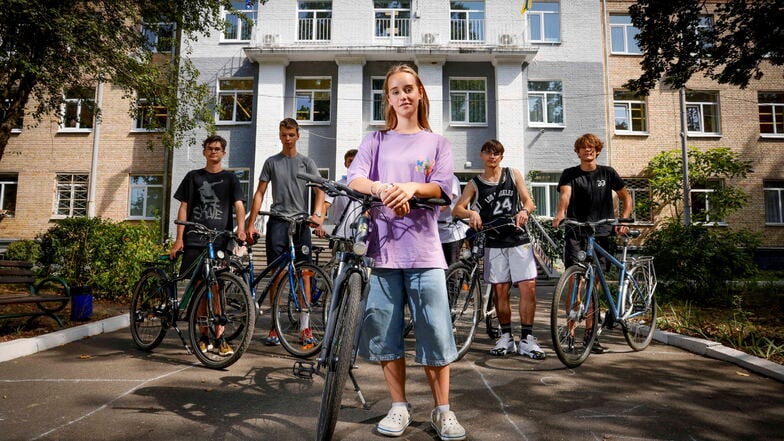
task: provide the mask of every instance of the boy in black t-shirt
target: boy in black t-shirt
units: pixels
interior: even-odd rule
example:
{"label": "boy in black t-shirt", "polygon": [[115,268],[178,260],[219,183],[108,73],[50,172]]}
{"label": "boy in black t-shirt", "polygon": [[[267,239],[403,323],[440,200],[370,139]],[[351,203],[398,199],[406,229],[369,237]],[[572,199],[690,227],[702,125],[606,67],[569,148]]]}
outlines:
{"label": "boy in black t-shirt", "polygon": [[[557,228],[564,218],[574,219],[581,222],[615,218],[613,198],[613,191],[617,193],[623,208],[622,218],[629,218],[632,213],[632,199],[623,180],[612,167],[599,165],[597,159],[603,147],[601,140],[596,135],[588,133],[575,140],[574,149],[580,160],[580,165],[565,169],[562,174],[558,186],[560,199],[552,225]],[[567,229],[565,236],[564,263],[566,269],[577,262],[577,255],[584,247],[584,240],[578,228]],[[606,249],[609,244],[609,236],[613,233],[611,225],[604,225],[597,228],[596,235],[597,243]],[[599,353],[604,352],[605,348],[599,344],[597,337],[592,352]],[[627,226],[615,226],[615,233],[624,234],[629,231]]]}
{"label": "boy in black t-shirt", "polygon": [[[203,154],[207,160],[204,168],[190,171],[185,176],[174,194],[174,198],[180,201],[177,220],[200,223],[208,227],[221,230],[233,230],[232,207],[235,214],[237,225],[237,237],[243,241],[245,237],[244,217],[245,213],[243,202],[245,198],[238,179],[235,174],[222,168],[221,162],[226,152],[226,140],[218,135],[212,135],[203,142]],[[183,272],[188,269],[207,245],[205,238],[195,234],[188,234],[189,229],[182,225],[177,225],[176,239],[170,251],[170,255],[173,260],[180,250],[184,252],[180,268]],[[220,355],[229,356],[233,354],[233,350],[221,337],[223,330],[221,325],[218,329],[218,346],[217,351]],[[203,352],[213,350],[206,335],[206,329],[202,329],[202,337],[199,343],[199,349]],[[216,248],[225,248],[227,240],[222,236],[215,243]],[[206,309],[206,304],[198,307]],[[220,304],[214,305],[219,310]],[[192,277],[200,277],[198,273]]]}

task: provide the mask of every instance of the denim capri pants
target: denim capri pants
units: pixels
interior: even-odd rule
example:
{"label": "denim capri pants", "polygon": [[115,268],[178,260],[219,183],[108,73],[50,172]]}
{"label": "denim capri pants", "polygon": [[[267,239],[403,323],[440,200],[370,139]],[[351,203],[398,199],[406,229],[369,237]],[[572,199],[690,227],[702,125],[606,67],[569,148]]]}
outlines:
{"label": "denim capri pants", "polygon": [[372,361],[390,361],[403,358],[405,354],[404,338],[403,333],[405,325],[404,304],[408,304],[413,318],[416,343],[415,361],[420,364],[434,367],[447,365],[458,358],[451,323],[451,314],[446,291],[445,270],[437,268],[430,269],[374,269],[371,274],[369,292],[360,342],[359,354]]}

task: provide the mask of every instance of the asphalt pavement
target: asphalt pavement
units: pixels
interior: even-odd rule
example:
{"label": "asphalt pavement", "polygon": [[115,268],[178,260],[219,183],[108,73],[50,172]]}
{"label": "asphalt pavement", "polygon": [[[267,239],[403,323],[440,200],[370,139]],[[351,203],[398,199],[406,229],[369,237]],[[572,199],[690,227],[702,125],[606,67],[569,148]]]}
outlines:
{"label": "asphalt pavement", "polygon": [[[602,335],[611,352],[593,355],[577,369],[565,369],[551,349],[548,326],[551,286],[540,286],[535,333],[548,355],[540,362],[520,356],[494,357],[486,354],[492,343],[482,332],[464,359],[452,365],[451,405],[472,440],[782,440],[784,432],[784,384],[776,379],[780,365],[759,367],[758,360],[729,352],[732,363],[691,352],[726,351],[695,339],[679,341],[690,350],[654,341],[644,352],[631,352],[619,330]],[[308,440],[314,437],[323,379],[303,380],[292,375],[293,359],[281,347],[267,347],[260,343],[268,328],[268,316],[263,316],[249,351],[234,365],[222,372],[204,368],[184,350],[173,331],[152,354],[134,348],[127,327],[63,344],[64,336],[55,343],[37,343],[46,350],[10,359],[8,346],[0,346],[0,368],[0,440]],[[387,440],[372,428],[386,413],[390,404],[379,366],[363,361],[356,375],[370,408],[363,410],[350,387],[346,390],[335,436],[336,440]],[[407,395],[413,407],[413,423],[399,440],[434,440],[438,438],[428,422],[433,402],[422,369],[414,364],[409,350]],[[659,335],[659,339],[676,343],[677,336]]]}

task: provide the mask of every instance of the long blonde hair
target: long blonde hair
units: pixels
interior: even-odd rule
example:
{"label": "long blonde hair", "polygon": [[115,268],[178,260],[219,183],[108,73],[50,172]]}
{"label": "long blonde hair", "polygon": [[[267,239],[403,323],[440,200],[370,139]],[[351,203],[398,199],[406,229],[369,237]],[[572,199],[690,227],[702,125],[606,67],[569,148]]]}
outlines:
{"label": "long blonde hair", "polygon": [[400,73],[408,73],[414,76],[417,87],[419,87],[421,94],[421,99],[419,99],[417,116],[418,124],[423,129],[431,130],[428,119],[429,111],[429,98],[422,82],[416,71],[411,66],[404,64],[398,64],[391,67],[386,74],[383,89],[383,102],[386,126],[384,130],[389,130],[393,129],[398,125],[397,116],[393,108],[389,105],[388,94],[388,83],[389,79],[393,74]]}

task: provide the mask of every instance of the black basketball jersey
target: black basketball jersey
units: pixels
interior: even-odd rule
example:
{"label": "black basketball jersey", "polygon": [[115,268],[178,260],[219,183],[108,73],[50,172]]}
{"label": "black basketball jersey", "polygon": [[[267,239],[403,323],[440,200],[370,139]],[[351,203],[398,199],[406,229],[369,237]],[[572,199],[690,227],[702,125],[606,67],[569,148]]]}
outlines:
{"label": "black basketball jersey", "polygon": [[[519,210],[521,205],[519,195],[510,169],[506,167],[502,169],[501,177],[498,183],[489,183],[477,176],[471,179],[477,190],[472,208],[480,214],[483,224],[487,224],[499,218],[504,218],[512,220]],[[513,228],[500,228],[487,233],[485,246],[491,248],[508,248],[518,246],[528,242],[528,238],[524,231]]]}

